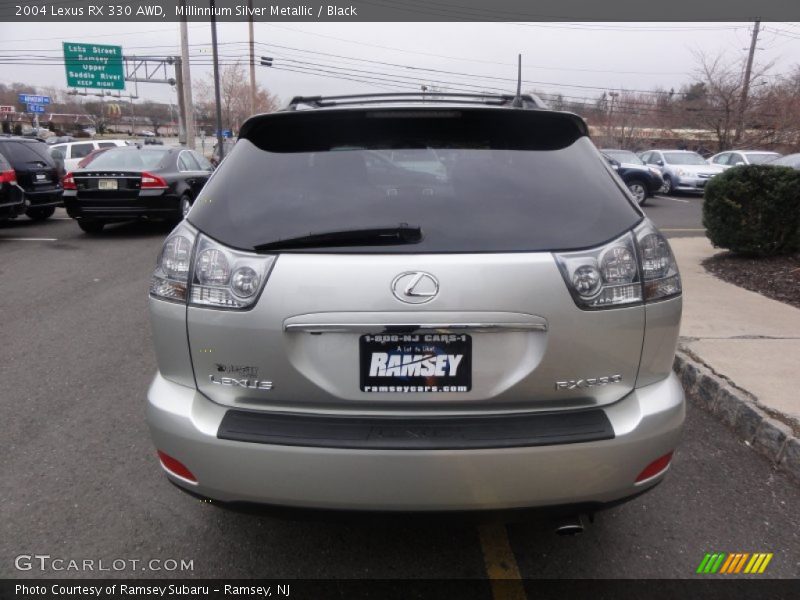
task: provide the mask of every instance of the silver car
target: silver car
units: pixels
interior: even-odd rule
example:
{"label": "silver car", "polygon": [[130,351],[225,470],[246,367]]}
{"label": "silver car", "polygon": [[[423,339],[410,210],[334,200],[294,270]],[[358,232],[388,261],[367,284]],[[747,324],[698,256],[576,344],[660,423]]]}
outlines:
{"label": "silver car", "polygon": [[756,165],[768,163],[783,156],[780,153],[767,151],[747,150],[737,150],[718,153],[709,158],[707,162],[713,165],[719,165],[725,170],[731,167],[741,165]]}
{"label": "silver car", "polygon": [[652,150],[638,154],[645,164],[657,166],[661,171],[664,182],[663,193],[670,194],[677,191],[703,193],[705,186],[710,179],[724,170],[722,166],[708,164],[702,156],[695,152],[683,150]]}
{"label": "silver car", "polygon": [[573,511],[590,511],[634,497],[660,483],[668,469],[684,422],[684,394],[672,370],[682,305],[680,276],[668,242],[647,218],[590,141],[585,122],[577,115],[547,110],[530,97],[436,95],[425,96],[296,98],[286,111],[252,117],[241,129],[239,141],[205,186],[185,220],[166,238],[153,275],[149,302],[158,371],[148,392],[147,418],[163,470],[170,481],[186,491],[221,503],[244,502],[336,509],[418,511],[566,506]]}

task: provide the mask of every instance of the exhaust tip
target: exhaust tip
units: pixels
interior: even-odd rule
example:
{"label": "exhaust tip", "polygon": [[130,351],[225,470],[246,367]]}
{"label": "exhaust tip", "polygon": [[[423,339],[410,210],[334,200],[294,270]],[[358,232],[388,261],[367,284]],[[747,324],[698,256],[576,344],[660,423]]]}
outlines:
{"label": "exhaust tip", "polygon": [[555,530],[556,534],[560,536],[573,536],[578,535],[584,532],[584,527],[581,515],[577,515],[560,520],[557,524]]}

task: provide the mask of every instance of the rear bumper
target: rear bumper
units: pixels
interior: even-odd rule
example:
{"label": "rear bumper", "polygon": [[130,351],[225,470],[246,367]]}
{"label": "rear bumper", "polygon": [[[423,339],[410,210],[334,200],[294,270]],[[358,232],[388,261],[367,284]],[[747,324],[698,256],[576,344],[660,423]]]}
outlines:
{"label": "rear bumper", "polygon": [[137,197],[124,199],[114,198],[96,198],[88,199],[78,198],[73,191],[64,194],[64,204],[70,217],[78,219],[82,218],[97,219],[105,221],[120,221],[140,218],[157,219],[169,219],[182,216],[180,209],[178,196],[164,193],[160,190],[155,193],[146,191]]}
{"label": "rear bumper", "polygon": [[685,415],[683,391],[674,374],[658,383],[632,391],[628,396],[603,410],[614,431],[613,439],[552,445],[479,449],[421,450],[334,448],[243,442],[217,438],[221,423],[228,409],[212,402],[196,390],[166,380],[158,374],[148,392],[147,418],[156,447],[184,464],[198,478],[196,485],[166,472],[172,482],[196,494],[226,502],[248,502],[314,508],[415,511],[458,510],[496,510],[586,504],[607,504],[635,495],[660,482],[663,473],[636,485],[635,478],[650,462],[676,448]]}
{"label": "rear bumper", "polygon": [[32,192],[28,191],[25,192],[25,203],[28,207],[39,208],[63,206],[63,190],[51,191]]}

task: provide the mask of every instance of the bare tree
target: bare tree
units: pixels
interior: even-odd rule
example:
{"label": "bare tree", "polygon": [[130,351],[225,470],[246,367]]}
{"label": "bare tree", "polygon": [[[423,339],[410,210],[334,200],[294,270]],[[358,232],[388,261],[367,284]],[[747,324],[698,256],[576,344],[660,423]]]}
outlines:
{"label": "bare tree", "polygon": [[[721,55],[712,57],[698,51],[695,55],[698,65],[695,84],[702,84],[702,94],[691,100],[687,98],[683,106],[694,115],[695,125],[712,130],[715,134],[720,151],[732,148],[734,141],[737,114],[740,106],[743,81],[743,71],[742,60],[734,62],[726,62]],[[749,123],[749,118],[756,101],[757,94],[750,95],[744,107],[745,123]],[[755,81],[766,74],[771,67],[773,63],[753,68],[751,80]]]}
{"label": "bare tree", "polygon": [[[239,61],[222,68],[220,72],[220,96],[223,127],[230,129],[238,130],[241,125],[250,115],[250,88],[243,64]],[[213,114],[214,94],[214,84],[213,75],[209,74],[206,78],[197,82],[195,86],[197,101],[201,113]],[[257,85],[255,113],[272,112],[278,108],[278,99],[260,86]]]}

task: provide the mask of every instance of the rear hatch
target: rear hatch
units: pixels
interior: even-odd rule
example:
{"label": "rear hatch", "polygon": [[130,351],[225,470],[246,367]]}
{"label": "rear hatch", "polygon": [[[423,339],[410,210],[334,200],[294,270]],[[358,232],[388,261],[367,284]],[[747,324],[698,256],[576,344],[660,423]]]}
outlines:
{"label": "rear hatch", "polygon": [[39,142],[33,142],[14,140],[0,140],[0,152],[5,156],[15,170],[18,184],[27,192],[42,192],[55,191],[59,189],[59,175],[55,164],[48,152],[46,144]]}
{"label": "rear hatch", "polygon": [[[188,218],[200,233],[196,265],[214,263],[214,269],[236,268],[244,260],[268,260],[266,283],[254,304],[238,311],[190,304],[187,311],[189,341],[197,387],[216,403],[258,409],[325,412],[460,413],[579,408],[614,402],[629,392],[635,383],[644,335],[644,310],[641,304],[607,310],[579,309],[553,254],[596,247],[623,236],[643,219],[587,137],[584,122],[570,114],[527,110],[423,107],[411,109],[321,110],[256,117],[244,125],[240,140],[206,186]],[[197,297],[212,298],[215,289],[198,290]]]}

